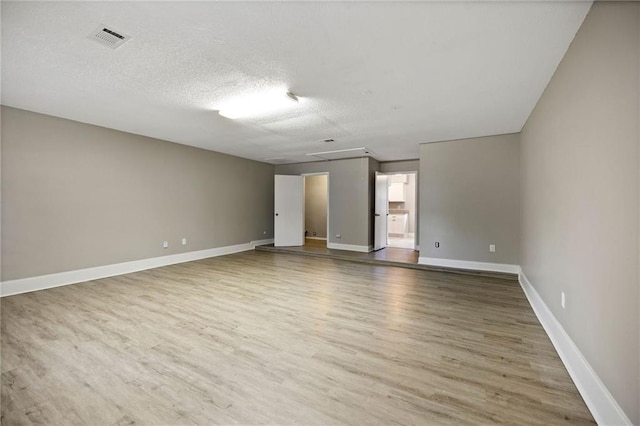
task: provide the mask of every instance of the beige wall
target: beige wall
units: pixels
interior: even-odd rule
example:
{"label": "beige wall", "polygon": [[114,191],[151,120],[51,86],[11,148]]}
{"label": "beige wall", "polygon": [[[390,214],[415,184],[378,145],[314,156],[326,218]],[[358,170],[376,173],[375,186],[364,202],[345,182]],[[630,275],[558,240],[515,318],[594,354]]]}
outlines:
{"label": "beige wall", "polygon": [[[639,99],[640,5],[636,3],[596,2],[591,10],[522,131],[522,234],[521,263],[524,273],[634,424],[640,423],[639,377],[639,252],[638,248],[639,218]],[[566,293],[566,309],[560,307],[560,292]]]}
{"label": "beige wall", "polygon": [[[275,174],[296,175],[325,172],[329,172],[329,231],[328,242],[332,243],[354,245],[367,247],[371,245],[370,181],[370,158],[361,158],[281,165],[276,165]],[[342,238],[337,238],[338,233]]]}
{"label": "beige wall", "polygon": [[305,229],[308,237],[327,238],[327,197],[328,193],[327,180],[327,175],[313,175],[305,177]]}
{"label": "beige wall", "polygon": [[[213,152],[2,106],[2,280],[9,280],[243,243],[270,237],[273,233],[273,166]],[[168,250],[161,247],[165,239],[170,244]],[[182,237],[188,238],[186,247],[180,244]]]}
{"label": "beige wall", "polygon": [[[520,145],[518,134],[503,135],[424,144],[420,145],[419,196],[419,207],[420,257],[506,264],[519,264],[520,213],[519,206],[519,167]],[[496,244],[496,253],[489,252],[489,244]],[[434,248],[437,240],[441,248]]]}

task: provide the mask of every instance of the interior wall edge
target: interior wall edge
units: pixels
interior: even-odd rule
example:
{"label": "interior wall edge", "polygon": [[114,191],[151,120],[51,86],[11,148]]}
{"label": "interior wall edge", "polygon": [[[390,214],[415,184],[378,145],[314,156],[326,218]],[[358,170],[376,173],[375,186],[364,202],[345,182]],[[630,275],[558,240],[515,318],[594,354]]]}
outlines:
{"label": "interior wall edge", "polygon": [[439,140],[435,141],[423,142],[420,143],[421,145],[436,144],[448,142],[465,141],[464,140],[478,139],[491,138],[503,136],[507,136],[518,135],[521,133],[521,130],[516,131],[503,133],[493,134],[474,136],[465,137],[461,138],[449,139]]}
{"label": "interior wall edge", "polygon": [[258,245],[269,244],[273,243],[273,239],[264,239],[233,245],[151,258],[114,264],[69,271],[0,282],[0,297],[4,297],[68,285],[146,270],[176,264],[236,253],[253,249]]}
{"label": "interior wall edge", "polygon": [[632,423],[571,338],[535,289],[521,269],[518,280],[527,299],[540,323],[549,337],[560,358],[597,423],[601,425],[632,425]]}
{"label": "interior wall edge", "polygon": [[362,252],[367,253],[373,251],[373,246],[371,245],[366,246],[362,245],[345,244],[329,242],[328,241],[327,246],[328,249],[346,250],[351,251]]}
{"label": "interior wall edge", "polygon": [[427,257],[420,256],[418,260],[418,264],[430,266],[444,267],[451,268],[471,270],[496,272],[518,274],[520,270],[520,266],[515,264],[506,264],[483,262],[470,261],[450,259]]}

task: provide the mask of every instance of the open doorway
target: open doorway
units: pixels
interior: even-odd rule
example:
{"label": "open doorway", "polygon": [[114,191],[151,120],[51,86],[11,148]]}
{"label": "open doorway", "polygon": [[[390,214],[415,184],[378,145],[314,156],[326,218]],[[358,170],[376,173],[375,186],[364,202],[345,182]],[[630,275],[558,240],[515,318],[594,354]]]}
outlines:
{"label": "open doorway", "polygon": [[416,245],[415,241],[416,231],[416,172],[398,173],[388,174],[388,198],[387,235],[387,246],[392,247],[410,249],[415,249]]}
{"label": "open doorway", "polygon": [[304,175],[304,185],[305,213],[304,218],[305,239],[304,246],[326,247],[327,245],[329,218],[328,181],[329,178],[328,173],[319,173],[317,174],[308,174]]}

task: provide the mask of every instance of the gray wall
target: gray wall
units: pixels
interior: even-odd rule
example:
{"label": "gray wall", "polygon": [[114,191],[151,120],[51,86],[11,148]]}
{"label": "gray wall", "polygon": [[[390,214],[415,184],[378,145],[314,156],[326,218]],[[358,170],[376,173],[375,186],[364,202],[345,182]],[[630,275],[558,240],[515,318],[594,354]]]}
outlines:
{"label": "gray wall", "polygon": [[[275,174],[292,175],[325,172],[329,172],[329,231],[328,242],[332,243],[365,246],[370,246],[371,242],[370,181],[370,160],[366,158],[361,158],[316,162],[279,165],[275,167]],[[336,238],[337,234],[341,234],[341,238]]]}
{"label": "gray wall", "polygon": [[328,193],[327,182],[327,175],[314,175],[305,177],[305,228],[308,237],[327,238],[327,197]]}
{"label": "gray wall", "polygon": [[[420,257],[425,257],[508,264],[519,264],[520,223],[519,196],[519,167],[520,145],[518,134],[504,135],[424,144],[420,145],[419,200]],[[496,244],[496,253],[489,252],[489,244]],[[440,248],[434,248],[434,241],[440,242]]]}
{"label": "gray wall", "polygon": [[[9,280],[236,244],[273,236],[273,166],[213,152],[2,106],[2,280]],[[188,238],[186,247],[179,244],[183,237]],[[169,249],[163,249],[161,243],[169,240]]]}
{"label": "gray wall", "polygon": [[419,160],[402,160],[404,161],[383,162],[379,163],[380,168],[379,172],[387,173],[406,172],[413,171],[418,172],[420,164]]}
{"label": "gray wall", "polygon": [[[639,104],[640,4],[596,1],[522,131],[522,234],[521,265],[525,274],[634,424],[640,424],[639,377],[639,262],[638,238],[639,224]],[[560,291],[566,293],[566,309],[560,307]]]}

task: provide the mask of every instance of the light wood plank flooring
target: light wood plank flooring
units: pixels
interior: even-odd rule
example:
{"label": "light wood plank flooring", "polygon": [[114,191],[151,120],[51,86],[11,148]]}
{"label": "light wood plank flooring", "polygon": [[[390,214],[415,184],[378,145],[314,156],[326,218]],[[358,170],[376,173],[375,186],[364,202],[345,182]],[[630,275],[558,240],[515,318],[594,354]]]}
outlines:
{"label": "light wood plank flooring", "polygon": [[1,299],[1,412],[3,424],[91,425],[236,424],[374,425],[496,424],[584,424],[594,422],[516,282],[502,279],[370,265],[328,259],[264,252],[247,252],[5,298]]}
{"label": "light wood plank flooring", "polygon": [[280,246],[276,247],[272,244],[261,245],[254,248],[258,251],[266,251],[276,253],[284,253],[349,261],[373,265],[392,266],[424,270],[476,275],[517,280],[518,278],[517,274],[475,270],[469,270],[454,268],[441,267],[418,264],[419,252],[412,249],[389,247],[380,250],[367,253],[334,249],[327,249],[325,241],[306,239],[304,246]]}

